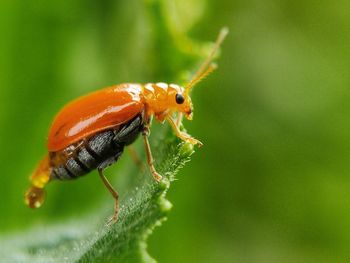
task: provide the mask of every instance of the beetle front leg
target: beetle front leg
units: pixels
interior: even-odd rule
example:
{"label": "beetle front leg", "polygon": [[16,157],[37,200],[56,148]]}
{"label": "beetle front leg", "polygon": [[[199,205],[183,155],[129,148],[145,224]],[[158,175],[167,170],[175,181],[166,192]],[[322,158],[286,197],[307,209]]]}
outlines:
{"label": "beetle front leg", "polygon": [[157,182],[160,182],[162,178],[162,177],[156,170],[153,164],[154,162],[150,146],[148,139],[149,131],[148,127],[145,127],[142,133],[143,138],[147,157],[147,161],[151,172],[154,178]]}
{"label": "beetle front leg", "polygon": [[193,145],[199,144],[198,145],[200,148],[203,144],[198,140],[192,137],[186,133],[181,131],[180,130],[179,128],[171,117],[168,117],[166,118],[169,123],[172,127],[174,131],[175,132],[177,137],[184,141],[191,143]]}
{"label": "beetle front leg", "polygon": [[180,127],[181,124],[183,119],[183,113],[179,112],[177,116],[176,122],[176,126],[179,127]]}

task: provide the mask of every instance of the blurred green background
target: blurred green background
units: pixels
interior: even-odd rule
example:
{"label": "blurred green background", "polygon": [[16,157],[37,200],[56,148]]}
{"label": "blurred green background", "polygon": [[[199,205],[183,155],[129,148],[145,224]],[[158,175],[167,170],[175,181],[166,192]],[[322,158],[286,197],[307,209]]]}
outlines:
{"label": "blurred green background", "polygon": [[[195,108],[194,121],[184,123],[189,132],[206,144],[193,157],[191,162],[181,171],[167,196],[174,205],[168,221],[149,238],[149,253],[161,262],[350,262],[350,126],[348,118],[350,111],[349,67],[350,63],[350,3],[346,1],[281,1],[273,0],[261,1],[201,0],[57,1],[2,0],[0,4],[0,159],[1,166],[0,187],[0,233],[6,234],[50,222],[56,222],[86,214],[106,201],[108,195],[95,173],[74,182],[50,185],[48,200],[41,210],[33,211],[24,206],[22,196],[28,184],[28,175],[45,152],[45,140],[50,123],[55,113],[68,101],[83,94],[111,84],[126,82],[183,82],[190,72],[205,55],[221,27],[228,26],[231,32],[223,45],[218,70],[195,88],[192,98]],[[132,165],[125,156],[119,165]]]}

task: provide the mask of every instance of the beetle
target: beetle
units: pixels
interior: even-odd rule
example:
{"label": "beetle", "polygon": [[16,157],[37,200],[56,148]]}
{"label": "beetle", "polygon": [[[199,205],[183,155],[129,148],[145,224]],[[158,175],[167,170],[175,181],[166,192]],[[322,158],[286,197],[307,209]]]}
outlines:
{"label": "beetle", "polygon": [[[186,142],[201,146],[201,142],[179,129],[183,116],[190,120],[192,119],[192,105],[190,94],[191,88],[218,67],[212,61],[218,48],[228,33],[228,29],[222,28],[211,52],[185,87],[174,84],[158,83],[139,84],[129,83],[116,85],[102,89],[81,97],[71,102],[61,109],[54,119],[49,132],[47,145],[48,153],[40,162],[30,177],[31,185],[25,194],[25,203],[31,208],[38,208],[43,204],[45,197],[44,187],[48,182],[56,180],[69,180],[78,178],[96,169],[102,181],[115,200],[114,213],[109,222],[116,222],[118,218],[119,204],[119,195],[104,175],[104,170],[119,159],[125,147],[133,143],[141,133],[144,142],[148,165],[151,173],[158,183],[163,177],[156,171],[148,139],[152,116],[158,121],[162,123],[166,121],[171,125],[177,137]],[[173,118],[174,113],[177,113],[177,120]]]}

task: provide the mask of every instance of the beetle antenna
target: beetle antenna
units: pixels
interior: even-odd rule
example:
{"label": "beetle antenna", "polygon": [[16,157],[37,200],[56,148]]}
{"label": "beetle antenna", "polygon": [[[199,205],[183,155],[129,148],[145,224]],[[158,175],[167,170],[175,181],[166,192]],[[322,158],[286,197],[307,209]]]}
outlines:
{"label": "beetle antenna", "polygon": [[201,81],[215,70],[217,69],[218,65],[215,63],[211,63],[201,75],[199,75],[195,80],[194,78],[190,86],[188,84],[186,87],[186,91],[188,88],[188,91],[195,85]]}
{"label": "beetle antenna", "polygon": [[202,64],[189,82],[185,87],[186,93],[190,93],[189,92],[193,86],[199,82],[217,68],[217,66],[215,63],[211,63],[218,49],[229,32],[228,28],[226,27],[225,27],[221,29],[213,48],[210,53],[208,57]]}

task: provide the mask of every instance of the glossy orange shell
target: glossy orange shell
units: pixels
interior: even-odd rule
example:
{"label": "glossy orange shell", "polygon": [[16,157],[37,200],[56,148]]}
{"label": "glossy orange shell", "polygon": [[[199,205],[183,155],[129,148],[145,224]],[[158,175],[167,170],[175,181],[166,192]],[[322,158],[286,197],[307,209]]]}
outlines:
{"label": "glossy orange shell", "polygon": [[139,84],[121,84],[97,91],[79,98],[66,105],[57,115],[54,120],[50,129],[48,139],[48,151],[53,152],[58,151],[63,149],[70,145],[96,133],[122,124],[128,121],[143,111],[144,105],[141,99],[142,86]]}

